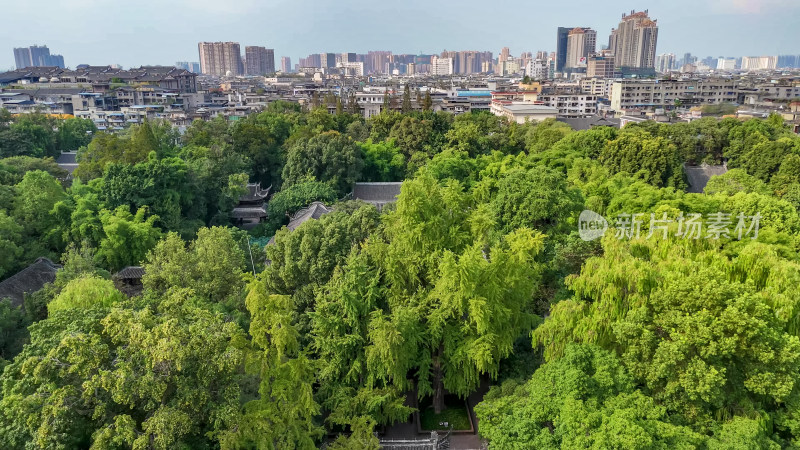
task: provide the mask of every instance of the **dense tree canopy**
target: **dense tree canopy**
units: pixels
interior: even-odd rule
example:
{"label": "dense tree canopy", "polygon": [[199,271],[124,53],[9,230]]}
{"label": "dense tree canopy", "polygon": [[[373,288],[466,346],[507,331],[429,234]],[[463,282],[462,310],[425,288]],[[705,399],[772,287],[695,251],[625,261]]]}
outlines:
{"label": "dense tree canopy", "polygon": [[[800,446],[800,185],[800,141],[776,115],[764,121],[706,118],[688,123],[637,123],[620,130],[604,126],[577,132],[557,120],[519,124],[485,113],[453,115],[431,111],[431,100],[414,89],[394,86],[385,100],[403,110],[362,119],[352,98],[313,98],[311,111],[287,102],[273,102],[262,112],[237,120],[194,121],[183,133],[156,119],[117,133],[98,132],[90,122],[36,114],[11,116],[0,110],[0,282],[43,256],[63,264],[52,282],[17,301],[0,300],[0,448],[300,448],[368,449],[380,446],[373,432],[409,419],[416,408],[426,415],[457,407],[487,383],[493,387],[476,409],[479,432],[491,449],[564,448],[792,448]],[[252,182],[270,188],[264,223],[232,228],[231,212]],[[380,208],[350,199],[353,183],[404,181],[397,202]],[[711,179],[702,194],[687,193],[683,165],[724,163],[732,170]],[[581,239],[579,216],[587,208],[604,217],[609,227],[602,239]],[[333,211],[289,228],[289,217],[317,200]],[[53,162],[60,151],[78,150],[79,166],[71,178]],[[127,266],[143,266],[142,286],[113,274]],[[686,222],[700,214],[704,222],[697,239],[690,238]],[[623,220],[637,214],[637,233]],[[423,111],[411,111],[415,95]]]}

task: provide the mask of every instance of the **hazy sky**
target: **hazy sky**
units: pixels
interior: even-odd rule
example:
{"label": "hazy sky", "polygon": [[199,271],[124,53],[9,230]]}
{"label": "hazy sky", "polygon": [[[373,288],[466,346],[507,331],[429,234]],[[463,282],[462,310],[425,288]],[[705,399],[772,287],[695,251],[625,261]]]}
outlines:
{"label": "hazy sky", "polygon": [[502,47],[508,46],[514,56],[524,51],[554,50],[557,26],[588,26],[598,31],[598,48],[607,42],[608,32],[618,23],[622,13],[647,8],[659,24],[658,53],[671,52],[681,55],[687,51],[699,56],[721,56],[800,54],[800,0],[672,0],[644,1],[592,0],[546,1],[532,0],[398,0],[390,2],[375,0],[120,0],[0,0],[0,71],[14,67],[13,48],[35,44],[48,45],[52,53],[64,54],[66,65],[73,67],[79,64],[120,64],[126,67],[198,60],[197,41],[237,41],[243,45],[260,45],[274,48],[278,65],[282,56],[291,56],[293,64],[308,53],[380,50],[390,50],[396,53],[437,53],[443,50],[489,50],[497,55]]}

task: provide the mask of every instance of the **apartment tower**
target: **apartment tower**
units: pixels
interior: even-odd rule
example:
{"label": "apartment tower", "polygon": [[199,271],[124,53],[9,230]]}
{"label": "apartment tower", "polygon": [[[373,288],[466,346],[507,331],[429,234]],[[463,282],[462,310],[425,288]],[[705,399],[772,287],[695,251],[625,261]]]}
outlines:
{"label": "apartment tower", "polygon": [[229,71],[231,76],[238,76],[244,74],[244,69],[241,56],[241,52],[239,43],[233,42],[202,42],[198,44],[201,70],[202,74],[217,76],[226,76]]}

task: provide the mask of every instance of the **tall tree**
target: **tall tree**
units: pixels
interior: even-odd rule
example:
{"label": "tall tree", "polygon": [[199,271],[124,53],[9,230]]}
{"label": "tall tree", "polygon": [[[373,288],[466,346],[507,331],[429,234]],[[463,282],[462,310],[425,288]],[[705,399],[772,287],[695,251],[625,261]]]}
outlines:
{"label": "tall tree", "polygon": [[402,113],[408,113],[412,111],[411,96],[409,84],[405,84],[402,102]]}
{"label": "tall tree", "polygon": [[106,210],[101,211],[101,221],[105,237],[101,242],[97,256],[98,260],[106,267],[111,270],[119,270],[129,265],[139,265],[145,258],[148,251],[156,245],[162,233],[154,226],[158,216],[148,216],[146,208],[140,208],[135,215],[131,214],[126,206],[120,206],[113,212]]}
{"label": "tall tree", "polygon": [[190,301],[177,295],[162,302],[157,310],[117,308],[111,310],[95,308],[60,310],[48,318],[31,326],[31,342],[4,372],[0,405],[0,442],[5,449],[20,449],[33,445],[40,448],[205,448],[215,445],[217,435],[232,426],[241,393],[238,382],[243,360],[244,335],[236,326],[209,312],[189,306]]}

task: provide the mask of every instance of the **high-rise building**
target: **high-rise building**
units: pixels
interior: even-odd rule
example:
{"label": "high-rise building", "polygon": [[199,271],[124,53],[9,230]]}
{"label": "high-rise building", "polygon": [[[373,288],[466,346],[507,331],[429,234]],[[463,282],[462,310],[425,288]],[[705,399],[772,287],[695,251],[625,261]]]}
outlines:
{"label": "high-rise building", "polygon": [[334,53],[319,53],[320,61],[320,65],[317,67],[328,68],[332,68],[336,67],[336,63],[337,55]]}
{"label": "high-rise building", "polygon": [[340,58],[342,63],[353,63],[358,62],[357,54],[355,53],[341,53]]}
{"label": "high-rise building", "polygon": [[454,65],[453,58],[445,57],[433,56],[431,59],[431,75],[450,75],[454,74]]}
{"label": "high-rise building", "polygon": [[656,57],[655,68],[658,73],[668,73],[674,68],[676,60],[675,61],[676,55],[672,53],[664,53]]}
{"label": "high-rise building", "polygon": [[742,70],[772,70],[776,69],[778,56],[758,56],[756,57],[743,57],[741,66]]}
{"label": "high-rise building", "polygon": [[390,51],[369,51],[365,57],[365,65],[364,70],[368,73],[386,73],[386,69],[392,54]]}
{"label": "high-rise building", "polygon": [[484,51],[473,51],[445,51],[439,56],[442,58],[453,58],[454,73],[465,74],[481,73],[483,68],[483,63],[486,61],[493,61],[493,56],[492,52]]}
{"label": "high-rise building", "polygon": [[221,76],[231,75],[236,76],[242,75],[244,70],[239,43],[233,42],[202,42],[198,44],[200,60],[201,72],[208,75]]}
{"label": "high-rise building", "polygon": [[647,10],[639,12],[632,11],[630,15],[623,14],[622,19],[617,29],[612,30],[608,45],[615,57],[615,63],[620,67],[635,69],[646,69],[655,67],[655,61],[658,32],[657,22],[649,18]]}
{"label": "high-rise building", "polygon": [[258,46],[245,46],[246,74],[249,75],[260,75],[271,74],[275,72],[274,50]]}
{"label": "high-rise building", "polygon": [[313,54],[305,58],[300,58],[300,67],[313,67],[317,68],[321,67],[321,54]]}
{"label": "high-rise building", "polygon": [[722,71],[731,71],[735,70],[737,62],[736,58],[717,58],[717,64],[716,69]]}
{"label": "high-rise building", "polygon": [[564,69],[586,68],[587,64],[588,56],[594,53],[596,48],[596,32],[590,28],[585,28],[577,27],[572,30],[568,34],[566,59]]}
{"label": "high-rise building", "polygon": [[796,68],[800,68],[800,55],[779,55],[777,62],[777,68],[784,68],[789,69]]}
{"label": "high-rise building", "polygon": [[281,72],[286,73],[290,73],[292,70],[291,62],[291,58],[287,56],[283,56],[282,58],[281,56]]}
{"label": "high-rise building", "polygon": [[568,37],[571,30],[572,30],[576,27],[559,27],[557,31],[557,40],[556,51],[555,68],[556,72],[562,72],[565,66],[567,58]]}
{"label": "high-rise building", "polygon": [[507,47],[503,47],[500,53],[499,60],[501,61],[507,61],[510,55],[510,49]]}
{"label": "high-rise building", "polygon": [[64,59],[62,55],[50,54],[50,49],[46,46],[33,46],[14,49],[15,62],[17,69],[29,67],[56,67],[65,68]]}

